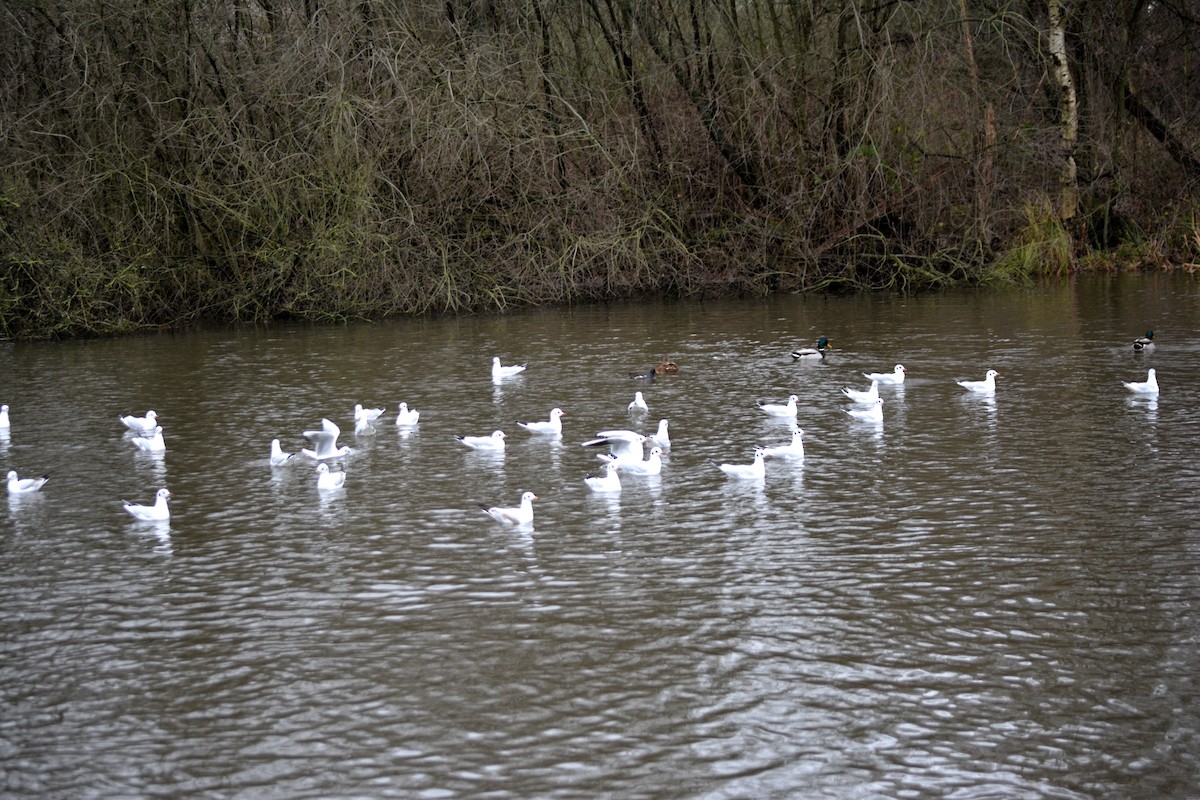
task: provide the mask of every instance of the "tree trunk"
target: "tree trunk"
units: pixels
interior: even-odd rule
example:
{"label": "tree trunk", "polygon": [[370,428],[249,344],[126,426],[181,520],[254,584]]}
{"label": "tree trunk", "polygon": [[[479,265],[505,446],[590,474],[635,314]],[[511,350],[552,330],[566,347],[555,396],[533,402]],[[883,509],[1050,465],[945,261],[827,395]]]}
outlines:
{"label": "tree trunk", "polygon": [[1077,215],[1079,196],[1076,161],[1074,155],[1078,137],[1078,102],[1073,77],[1070,70],[1065,41],[1065,32],[1067,11],[1062,0],[1048,0],[1049,24],[1049,48],[1052,74],[1060,92],[1060,150],[1062,161],[1059,178],[1058,216],[1063,221],[1074,219]]}

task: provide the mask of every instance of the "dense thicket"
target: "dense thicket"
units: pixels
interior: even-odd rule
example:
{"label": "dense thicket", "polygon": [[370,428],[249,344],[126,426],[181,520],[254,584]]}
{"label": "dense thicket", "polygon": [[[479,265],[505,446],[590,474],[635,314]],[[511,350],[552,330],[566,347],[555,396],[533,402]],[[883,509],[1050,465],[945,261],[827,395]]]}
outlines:
{"label": "dense thicket", "polygon": [[[636,294],[922,286],[1065,268],[1084,254],[1118,250],[1123,260],[1188,260],[1199,250],[1200,0],[789,0],[442,0],[438,2],[387,0],[7,0],[0,9],[0,336],[24,337],[125,331],[202,319],[338,318],[494,307]],[[1058,73],[1055,42],[1066,42]]]}

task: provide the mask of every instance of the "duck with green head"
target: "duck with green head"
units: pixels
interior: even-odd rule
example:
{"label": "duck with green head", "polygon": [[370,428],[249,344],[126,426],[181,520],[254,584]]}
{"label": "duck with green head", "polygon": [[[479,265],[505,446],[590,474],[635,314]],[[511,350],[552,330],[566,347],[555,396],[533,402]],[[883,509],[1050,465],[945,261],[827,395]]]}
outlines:
{"label": "duck with green head", "polygon": [[1147,330],[1144,336],[1134,340],[1132,348],[1136,351],[1151,351],[1155,349],[1154,334],[1153,330]]}
{"label": "duck with green head", "polygon": [[825,351],[832,348],[827,337],[822,336],[817,340],[815,348],[803,348],[795,350],[790,354],[795,361],[806,360],[822,360],[825,356]]}

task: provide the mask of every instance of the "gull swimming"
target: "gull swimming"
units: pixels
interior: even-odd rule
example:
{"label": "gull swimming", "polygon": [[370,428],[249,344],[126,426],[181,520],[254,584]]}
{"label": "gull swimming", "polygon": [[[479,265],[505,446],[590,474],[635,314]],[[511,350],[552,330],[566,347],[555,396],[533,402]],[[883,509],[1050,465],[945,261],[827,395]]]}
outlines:
{"label": "gull swimming", "polygon": [[1159,386],[1156,377],[1156,370],[1152,368],[1148,370],[1147,380],[1142,382],[1123,382],[1124,386],[1130,391],[1138,394],[1151,395],[1157,395],[1159,392]]}
{"label": "gull swimming", "polygon": [[879,382],[876,380],[872,380],[869,389],[865,391],[854,390],[848,387],[843,388],[842,391],[852,402],[863,404],[872,404],[875,400],[879,398]]}
{"label": "gull swimming", "polygon": [[761,447],[755,447],[753,463],[747,464],[738,464],[713,462],[721,471],[731,478],[742,480],[762,480],[765,476],[765,450]]}
{"label": "gull swimming", "polygon": [[965,389],[972,392],[982,394],[994,394],[996,389],[996,383],[995,379],[1000,373],[993,369],[989,369],[985,374],[985,378],[981,381],[977,381],[961,379],[956,380],[956,383]]}
{"label": "gull swimming", "polygon": [[5,404],[0,405],[0,429],[10,429],[9,405]]}
{"label": "gull swimming", "polygon": [[329,491],[343,488],[346,480],[346,473],[343,471],[331,471],[326,463],[319,463],[316,469],[318,474],[317,487],[319,491]]}
{"label": "gull swimming", "polygon": [[612,463],[617,463],[621,470],[629,474],[643,476],[652,476],[661,474],[662,468],[661,456],[664,452],[660,446],[653,446],[645,461],[617,460],[615,456],[604,456]]}
{"label": "gull swimming", "polygon": [[601,476],[585,475],[584,481],[590,490],[597,492],[617,492],[622,490],[618,472],[622,465],[615,460],[611,460],[605,466],[605,473]]}
{"label": "gull swimming", "polygon": [[303,432],[303,436],[313,442],[313,449],[305,448],[301,451],[304,455],[316,460],[321,460],[343,456],[350,452],[350,448],[346,446],[338,447],[336,443],[341,431],[337,425],[328,419],[322,418],[322,430],[311,430]]}
{"label": "gull swimming", "polygon": [[420,412],[417,410],[409,408],[406,402],[399,403],[399,412],[396,418],[395,424],[399,426],[411,427],[417,425],[419,420]]}
{"label": "gull swimming", "polygon": [[797,416],[797,405],[798,397],[795,395],[791,395],[786,404],[780,404],[757,402],[757,406],[759,410],[771,416],[780,417],[793,417]]}
{"label": "gull swimming", "polygon": [[785,445],[763,448],[765,456],[796,459],[803,459],[805,454],[804,452],[803,437],[804,433],[803,429],[797,428],[793,431],[791,441]]}
{"label": "gull swimming", "polygon": [[141,505],[123,501],[124,509],[136,519],[144,521],[161,521],[168,520],[170,515],[167,500],[171,495],[170,491],[164,487],[157,491],[155,505]]}
{"label": "gull swimming", "polygon": [[44,474],[38,477],[20,479],[16,471],[9,471],[7,474],[7,486],[9,494],[23,494],[39,491],[49,478],[49,474]]}
{"label": "gull swimming", "polygon": [[284,452],[281,447],[279,438],[274,438],[271,443],[270,463],[273,465],[281,465],[288,462],[293,457],[293,453]]}
{"label": "gull swimming", "polygon": [[870,380],[883,384],[903,384],[906,376],[906,370],[903,365],[897,364],[891,373],[863,373],[864,376]]}
{"label": "gull swimming", "polygon": [[138,417],[132,415],[120,416],[119,419],[127,428],[134,431],[149,432],[153,431],[157,424],[157,413],[153,410],[149,410],[144,417]]}
{"label": "gull swimming", "polygon": [[132,439],[133,444],[139,449],[146,452],[158,453],[165,452],[166,448],[163,436],[163,429],[161,425],[154,426],[153,433],[148,433],[137,436]]}
{"label": "gull swimming", "polygon": [[493,381],[499,381],[516,375],[524,371],[528,366],[524,364],[507,366],[502,365],[499,357],[494,357],[492,365],[492,377]]}
{"label": "gull swimming", "polygon": [[385,408],[366,408],[360,403],[355,405],[354,414],[356,425],[364,423],[369,423],[373,422],[383,415]]}
{"label": "gull swimming", "polygon": [[847,414],[859,420],[878,423],[883,421],[883,415],[882,411],[883,401],[881,398],[878,398],[869,406],[865,408],[855,408],[843,409]]}
{"label": "gull swimming", "polygon": [[480,505],[481,509],[492,518],[505,524],[518,525],[533,523],[533,510],[532,501],[540,499],[532,492],[526,491],[521,496],[520,505],[516,507],[489,507]]}
{"label": "gull swimming", "polygon": [[561,435],[562,429],[562,425],[561,418],[564,414],[561,408],[557,408],[550,409],[548,421],[525,421],[517,420],[516,423],[530,432],[540,434]]}
{"label": "gull swimming", "polygon": [[[582,447],[608,447],[611,455],[619,462],[639,462],[643,460],[644,454],[643,443],[649,438],[633,431],[627,430],[605,430],[597,433],[596,438],[582,443]],[[606,455],[602,454],[597,457],[602,460],[609,460]]]}
{"label": "gull swimming", "polygon": [[669,423],[667,419],[661,419],[658,426],[656,433],[652,434],[649,438],[663,449],[663,451],[669,451],[671,442],[668,430]]}
{"label": "gull swimming", "polygon": [[636,391],[634,398],[627,406],[629,413],[648,413],[648,406],[641,391]]}
{"label": "gull swimming", "polygon": [[454,438],[468,448],[480,450],[501,451],[505,450],[505,440],[507,437],[503,431],[498,429],[486,436],[466,436],[458,435]]}

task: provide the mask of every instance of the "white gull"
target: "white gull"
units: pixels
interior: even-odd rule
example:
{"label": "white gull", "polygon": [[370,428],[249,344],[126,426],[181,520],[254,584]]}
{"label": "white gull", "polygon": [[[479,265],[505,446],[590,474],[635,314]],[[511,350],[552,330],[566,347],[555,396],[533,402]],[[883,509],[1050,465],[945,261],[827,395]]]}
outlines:
{"label": "white gull", "polygon": [[338,447],[336,443],[341,431],[337,425],[328,419],[322,418],[322,430],[311,430],[303,432],[303,436],[313,442],[313,449],[305,448],[301,451],[304,455],[316,460],[323,460],[343,456],[350,452],[350,448],[346,446]]}

